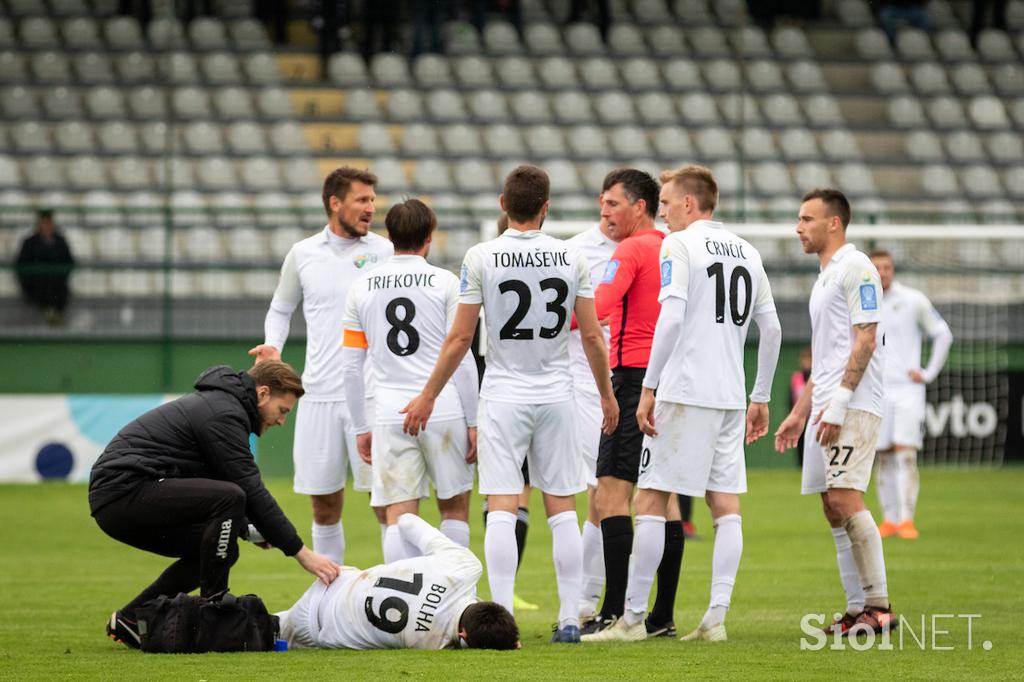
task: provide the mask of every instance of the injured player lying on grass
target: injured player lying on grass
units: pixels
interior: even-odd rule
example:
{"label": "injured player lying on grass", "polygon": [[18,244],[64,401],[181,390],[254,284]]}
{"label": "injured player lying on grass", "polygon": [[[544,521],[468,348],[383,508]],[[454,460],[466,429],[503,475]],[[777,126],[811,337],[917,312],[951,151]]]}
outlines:
{"label": "injured player lying on grass", "polygon": [[458,545],[416,515],[404,514],[397,523],[408,553],[421,555],[366,569],[343,567],[338,577],[328,587],[317,580],[288,611],[280,613],[280,636],[294,648],[395,649],[404,648],[423,649],[466,648],[515,649],[520,647],[518,628],[512,615],[503,607],[493,602],[480,602],[476,596],[476,585],[482,574],[482,565],[471,551]]}

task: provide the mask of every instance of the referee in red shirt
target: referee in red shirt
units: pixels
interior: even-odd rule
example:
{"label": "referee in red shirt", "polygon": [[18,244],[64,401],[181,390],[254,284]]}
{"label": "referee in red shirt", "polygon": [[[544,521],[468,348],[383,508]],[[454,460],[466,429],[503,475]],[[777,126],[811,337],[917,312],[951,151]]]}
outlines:
{"label": "referee in red shirt", "polygon": [[[624,168],[611,171],[604,180],[601,204],[601,218],[606,221],[612,238],[620,242],[607,266],[595,296],[598,318],[609,321],[612,382],[622,417],[614,434],[602,436],[598,450],[596,504],[601,520],[606,577],[605,595],[600,614],[580,629],[583,635],[604,629],[623,613],[633,535],[630,504],[641,461],[643,437],[635,418],[660,308],[660,252],[664,234],[655,228],[660,186],[650,175],[640,170]],[[682,524],[677,513],[666,525],[665,553],[658,574],[658,595],[647,621],[648,636],[674,636],[673,610],[683,549]]]}

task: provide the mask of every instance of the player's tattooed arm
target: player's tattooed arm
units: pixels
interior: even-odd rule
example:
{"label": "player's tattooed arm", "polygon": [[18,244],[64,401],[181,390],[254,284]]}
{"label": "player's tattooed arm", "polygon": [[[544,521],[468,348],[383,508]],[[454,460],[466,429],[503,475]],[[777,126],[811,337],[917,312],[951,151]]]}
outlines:
{"label": "player's tattooed arm", "polygon": [[868,366],[876,347],[876,339],[877,323],[854,324],[855,339],[841,383],[843,387],[855,392]]}

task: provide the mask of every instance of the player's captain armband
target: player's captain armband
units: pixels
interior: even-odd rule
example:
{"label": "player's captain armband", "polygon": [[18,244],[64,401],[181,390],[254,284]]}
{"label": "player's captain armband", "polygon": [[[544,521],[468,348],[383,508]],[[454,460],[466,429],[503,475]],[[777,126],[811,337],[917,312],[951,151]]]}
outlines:
{"label": "player's captain armband", "polygon": [[343,347],[368,349],[368,344],[364,331],[345,329],[343,337]]}
{"label": "player's captain armband", "polygon": [[663,288],[671,284],[672,280],[672,263],[670,259],[664,259],[661,264],[661,287]]}
{"label": "player's captain armband", "polygon": [[460,293],[464,293],[468,288],[468,265],[462,264],[460,271]]}
{"label": "player's captain armband", "polygon": [[611,283],[614,279],[621,262],[617,260],[610,260],[607,264],[600,283]]}
{"label": "player's captain armband", "polygon": [[861,309],[865,311],[873,311],[878,309],[877,291],[874,284],[867,283],[869,284],[861,284],[859,288],[860,300]]}

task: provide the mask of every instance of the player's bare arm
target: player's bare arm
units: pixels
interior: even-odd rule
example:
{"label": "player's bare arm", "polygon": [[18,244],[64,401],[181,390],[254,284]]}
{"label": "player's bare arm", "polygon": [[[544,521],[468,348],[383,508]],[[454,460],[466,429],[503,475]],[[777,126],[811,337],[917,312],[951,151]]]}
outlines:
{"label": "player's bare arm", "polygon": [[813,389],[813,380],[809,379],[800,397],[789,414],[780,425],[775,433],[775,447],[778,453],[783,453],[788,449],[796,446],[804,429],[811,410],[811,400]]}
{"label": "player's bare arm", "polygon": [[846,414],[846,409],[850,399],[863,377],[876,347],[876,339],[877,323],[854,324],[855,339],[839,389],[830,401],[829,405],[817,418],[818,428],[815,437],[821,445],[828,446],[835,443]]}
{"label": "player's bare arm", "polygon": [[597,317],[593,299],[577,296],[574,309],[581,335],[582,345],[600,394],[603,414],[602,430],[606,435],[613,433],[618,423],[619,409],[611,384],[608,354],[600,324]]}
{"label": "player's bare arm", "polygon": [[477,304],[460,303],[451,328],[443,344],[435,367],[422,392],[417,396],[400,412],[405,415],[403,430],[410,435],[417,435],[420,429],[424,428],[432,412],[435,400],[454,373],[470,348],[481,306]]}

